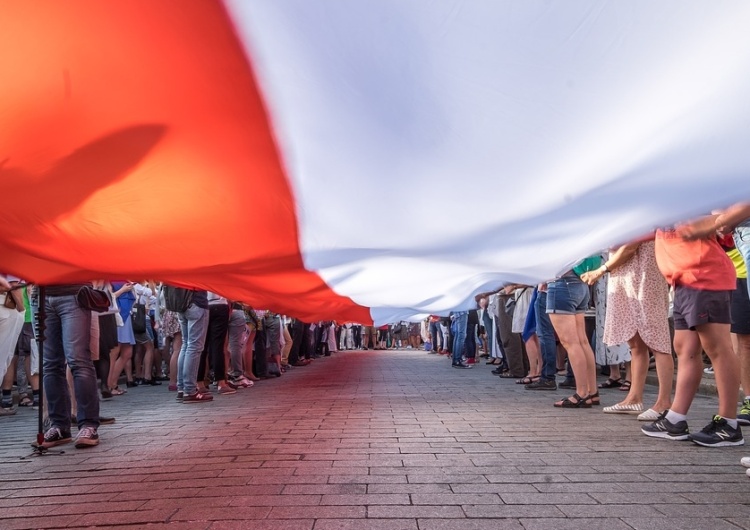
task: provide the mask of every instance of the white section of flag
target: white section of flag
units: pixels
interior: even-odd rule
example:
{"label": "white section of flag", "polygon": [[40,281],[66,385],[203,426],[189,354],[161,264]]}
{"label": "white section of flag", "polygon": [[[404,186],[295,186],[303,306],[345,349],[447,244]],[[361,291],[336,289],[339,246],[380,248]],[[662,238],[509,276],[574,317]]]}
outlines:
{"label": "white section of flag", "polygon": [[750,31],[750,3],[739,1],[438,1],[379,0],[375,2],[284,0],[250,2],[227,0],[226,5],[253,60],[296,199],[304,263],[337,291],[372,309],[375,321],[393,321],[417,313],[435,313],[472,305],[471,293],[510,281],[532,283],[553,277],[579,258],[659,226],[750,196]]}

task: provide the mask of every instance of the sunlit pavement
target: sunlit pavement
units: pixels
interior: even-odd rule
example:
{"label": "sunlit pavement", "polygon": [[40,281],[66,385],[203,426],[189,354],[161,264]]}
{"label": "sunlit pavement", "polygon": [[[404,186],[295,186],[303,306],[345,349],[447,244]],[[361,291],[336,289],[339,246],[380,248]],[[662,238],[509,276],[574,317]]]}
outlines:
{"label": "sunlit pavement", "polygon": [[[165,386],[132,388],[126,395],[102,403],[102,414],[117,417],[117,423],[100,427],[101,445],[86,450],[63,445],[64,454],[27,458],[36,432],[36,411],[21,408],[16,416],[0,418],[0,529],[116,527],[187,529],[399,529],[422,530],[453,529],[645,529],[750,529],[750,481],[738,463],[750,448],[707,449],[685,442],[654,440],[643,436],[634,416],[604,415],[600,409],[560,410],[551,404],[567,392],[529,392],[512,380],[494,377],[483,361],[470,370],[452,369],[446,357],[404,350],[344,352],[289,371],[282,378],[257,382],[255,387],[202,404],[179,405]],[[688,420],[693,431],[705,426],[715,409],[714,398],[697,397]],[[613,389],[601,394],[604,406],[618,402],[625,393]]]}

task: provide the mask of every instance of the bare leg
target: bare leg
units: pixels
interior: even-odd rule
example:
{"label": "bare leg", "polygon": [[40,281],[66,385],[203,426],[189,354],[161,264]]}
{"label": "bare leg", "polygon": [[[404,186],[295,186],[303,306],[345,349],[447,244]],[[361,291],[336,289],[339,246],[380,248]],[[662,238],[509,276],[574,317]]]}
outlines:
{"label": "bare leg", "polygon": [[580,325],[578,315],[550,313],[550,318],[554,328],[562,344],[566,349],[576,381],[576,393],[584,398],[596,392],[596,379],[595,368],[590,375],[591,364],[594,364],[593,352],[587,352],[580,338],[579,326],[583,329],[585,337],[585,324],[583,314],[580,315]]}
{"label": "bare leg", "polygon": [[149,341],[144,345],[145,351],[143,365],[143,378],[147,381],[151,381],[153,377],[152,373],[153,369],[154,349],[153,341]]}
{"label": "bare leg", "polygon": [[541,354],[538,337],[535,333],[525,343],[527,356],[529,360],[529,377],[536,377],[541,375],[541,369],[542,365]]}
{"label": "bare leg", "polygon": [[743,334],[736,335],[737,346],[736,350],[739,358],[741,385],[745,396],[750,396],[750,335]]}
{"label": "bare leg", "polygon": [[176,386],[177,382],[177,376],[178,370],[177,366],[179,354],[180,350],[182,346],[182,337],[181,333],[177,333],[171,340],[171,352],[169,363],[170,369],[170,384]]}
{"label": "bare leg", "polygon": [[119,373],[116,372],[116,366],[119,359],[121,349],[121,345],[119,344],[113,348],[110,353],[110,369],[107,381],[107,385],[110,390],[115,387],[117,383],[117,379],[119,378]]}
{"label": "bare leg", "polygon": [[688,330],[675,330],[674,343],[678,361],[677,379],[674,400],[670,410],[686,416],[699,385],[703,374],[702,351],[701,343],[697,332]]}
{"label": "bare leg", "polygon": [[711,360],[714,371],[719,400],[719,415],[725,418],[736,419],[736,405],[740,382],[740,366],[739,359],[732,348],[729,324],[707,323],[696,327],[700,342]]}

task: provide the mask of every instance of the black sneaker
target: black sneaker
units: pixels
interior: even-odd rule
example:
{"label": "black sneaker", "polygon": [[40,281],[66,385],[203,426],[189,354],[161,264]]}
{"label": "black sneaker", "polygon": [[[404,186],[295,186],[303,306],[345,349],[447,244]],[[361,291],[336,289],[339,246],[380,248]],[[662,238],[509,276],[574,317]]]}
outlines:
{"label": "black sneaker", "polygon": [[644,434],[651,437],[661,438],[679,441],[688,440],[690,436],[687,423],[686,421],[680,421],[675,424],[666,419],[667,410],[656,421],[651,424],[645,425],[641,429]]}
{"label": "black sneaker", "polygon": [[538,380],[524,386],[524,388],[528,390],[557,390],[557,385],[554,380],[548,380],[540,379]]}
{"label": "black sneaker", "polygon": [[473,366],[463,362],[459,362],[457,363],[453,363],[452,366],[454,368],[469,369],[473,367]]}
{"label": "black sneaker", "polygon": [[63,431],[57,427],[50,427],[44,434],[44,441],[41,443],[41,447],[49,448],[68,443],[71,441],[71,435],[69,431]]}
{"label": "black sneaker", "polygon": [[737,446],[744,445],[744,439],[740,427],[732,428],[725,419],[718,415],[716,415],[709,424],[698,433],[690,435],[689,439],[699,445],[707,447],[716,447]]}
{"label": "black sneaker", "polygon": [[113,417],[100,416],[99,421],[101,426],[102,425],[108,425],[116,423],[116,419]]}

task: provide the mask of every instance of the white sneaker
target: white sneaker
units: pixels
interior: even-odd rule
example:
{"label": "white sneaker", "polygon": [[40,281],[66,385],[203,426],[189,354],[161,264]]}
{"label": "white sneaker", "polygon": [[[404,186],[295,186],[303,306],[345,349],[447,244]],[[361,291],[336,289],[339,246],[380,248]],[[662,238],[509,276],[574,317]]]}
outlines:
{"label": "white sneaker", "polygon": [[653,409],[649,408],[649,409],[645,411],[638,415],[637,420],[640,421],[648,421],[652,422],[657,420],[660,418],[661,414]]}
{"label": "white sneaker", "polygon": [[253,386],[254,385],[253,381],[247,379],[244,375],[230,381],[236,386],[244,388],[249,388]]}
{"label": "white sneaker", "polygon": [[709,375],[714,375],[714,370],[713,366],[709,366],[711,367],[704,368],[703,373]]}

